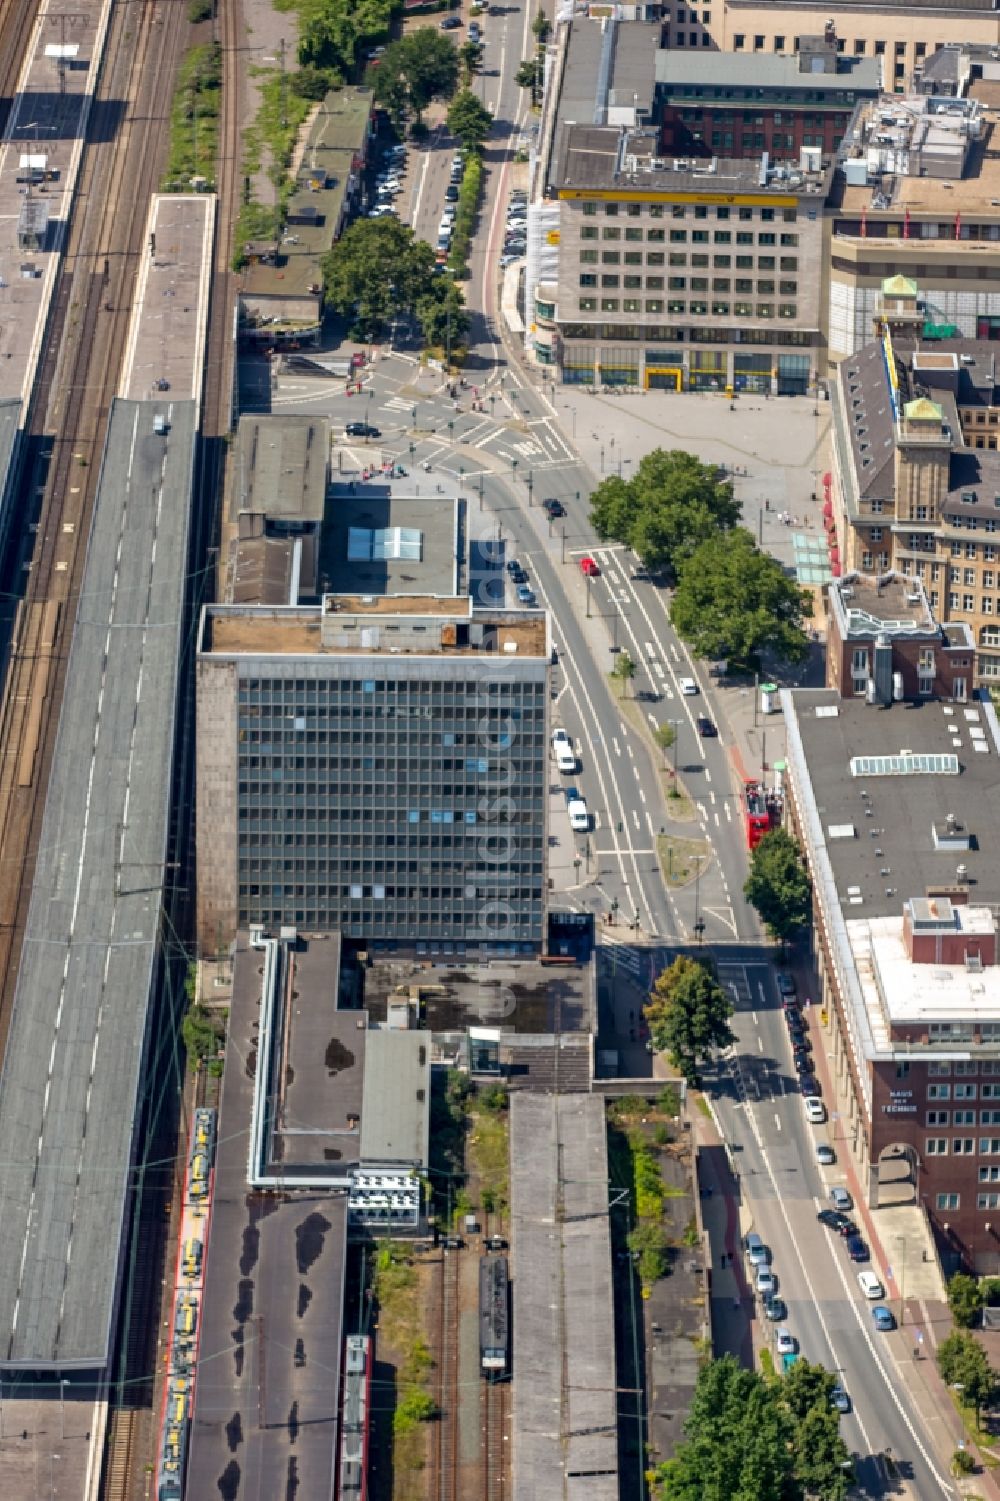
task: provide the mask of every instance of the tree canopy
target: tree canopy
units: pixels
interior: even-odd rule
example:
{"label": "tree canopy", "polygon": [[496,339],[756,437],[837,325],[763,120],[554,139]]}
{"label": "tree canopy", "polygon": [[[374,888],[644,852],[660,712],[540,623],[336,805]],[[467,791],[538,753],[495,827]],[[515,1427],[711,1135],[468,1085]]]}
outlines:
{"label": "tree canopy", "polygon": [[791,579],[778,561],[758,549],[750,532],[739,526],[724,536],[715,535],[699,543],[682,565],[671,608],[671,619],[676,629],[700,656],[728,657],[745,662],[767,649],[790,661],[801,661],[809,646],[802,622],[812,613],[812,598]]}
{"label": "tree canopy", "polygon": [[395,8],[394,0],[304,0],[299,6],[299,32],[298,55],[301,64],[336,70],[346,78],[353,69],[360,45],[385,39],[388,35],[391,17]]}
{"label": "tree canopy", "polygon": [[393,218],[355,220],[323,258],[324,295],[328,306],[350,320],[358,338],[376,338],[393,319],[403,313],[416,314],[428,345],[442,342],[450,311],[452,340],[457,344],[469,327],[461,291],[452,279],[435,271],[434,254],[429,244],[416,238],[412,229]]}
{"label": "tree canopy", "polygon": [[676,1446],[675,1455],[654,1472],[654,1492],[659,1501],[802,1501],[807,1493],[837,1501],[848,1493],[849,1475],[843,1468],[849,1458],[829,1396],[834,1380],[828,1373],[799,1360],[783,1378],[769,1380],[740,1366],[730,1355],[703,1366],[698,1377],[683,1440]]}
{"label": "tree canopy", "polygon": [[779,828],[767,833],[752,852],[750,859],[750,873],[744,885],[744,895],[755,909],[772,936],[784,943],[809,924],[811,913],[811,884],[797,843],[786,830]]}
{"label": "tree canopy", "polygon": [[493,115],[470,89],[463,89],[456,94],[448,110],[447,125],[449,131],[467,151],[478,150],[486,140],[493,125]]}
{"label": "tree canopy", "polygon": [[956,1273],[949,1281],[947,1291],[949,1306],[956,1325],[963,1328],[970,1328],[977,1323],[984,1303],[984,1294],[979,1282],[976,1278],[963,1273]]}
{"label": "tree canopy", "polygon": [[991,1401],[996,1384],[996,1374],[991,1367],[984,1348],[974,1335],[965,1330],[955,1330],[940,1344],[937,1354],[938,1366],[942,1377],[948,1385],[959,1388],[963,1405],[975,1407],[977,1418],[981,1408]]}
{"label": "tree canopy", "polygon": [[649,568],[677,571],[682,561],[702,542],[734,527],[741,512],[728,482],[720,481],[715,465],[705,464],[686,451],[657,449],[642,457],[632,478],[608,477],[591,495],[591,521],[602,540],[617,540],[632,548]]}
{"label": "tree canopy", "polygon": [[371,71],[371,81],[376,99],[385,106],[396,125],[400,124],[404,109],[410,108],[418,122],[433,97],[450,98],[455,90],[459,74],[459,54],[452,40],[446,35],[430,27],[422,27],[408,33],[388,46],[379,61],[379,67]]}
{"label": "tree canopy", "polygon": [[655,1048],[666,1053],[692,1087],[700,1085],[700,1065],[714,1048],[727,1046],[736,1039],[728,1023],[734,1009],[730,998],[718,983],[707,964],[680,954],[668,968],[661,972],[654,984],[650,1000],[644,1011]]}

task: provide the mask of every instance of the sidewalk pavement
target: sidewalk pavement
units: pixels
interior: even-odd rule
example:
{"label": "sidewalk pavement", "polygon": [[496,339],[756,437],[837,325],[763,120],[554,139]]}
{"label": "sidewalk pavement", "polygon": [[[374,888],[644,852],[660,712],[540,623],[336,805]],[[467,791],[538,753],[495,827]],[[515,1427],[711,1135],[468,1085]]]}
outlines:
{"label": "sidewalk pavement", "polygon": [[756,1336],[760,1335],[760,1323],[754,1317],[754,1295],[746,1279],[742,1251],[743,1224],[741,1220],[738,1184],[732,1173],[725,1146],[712,1117],[706,1117],[696,1103],[690,1113],[693,1143],[698,1154],[698,1185],[701,1196],[701,1211],[712,1258],[711,1290],[713,1351],[717,1355],[729,1353],[748,1369],[756,1366]]}

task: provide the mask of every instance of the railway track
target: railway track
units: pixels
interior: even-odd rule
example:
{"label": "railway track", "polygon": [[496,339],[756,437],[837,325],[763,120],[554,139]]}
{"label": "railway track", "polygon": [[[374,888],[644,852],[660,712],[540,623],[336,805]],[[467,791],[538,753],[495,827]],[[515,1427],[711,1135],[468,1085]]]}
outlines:
{"label": "railway track", "polygon": [[38,12],[38,0],[0,0],[0,137],[6,132],[11,104],[23,64],[28,41]]}
{"label": "railway track", "polygon": [[128,1501],[130,1480],[138,1414],[133,1410],[119,1409],[111,1413],[109,1421],[108,1450],[109,1457],[102,1494],[104,1501]]}
{"label": "railway track", "polygon": [[442,1253],[439,1298],[439,1325],[437,1375],[437,1400],[439,1416],[435,1427],[434,1460],[431,1494],[434,1501],[458,1501],[458,1446],[460,1259],[458,1254],[444,1249]]}
{"label": "railway track", "polygon": [[482,1384],[482,1458],[483,1464],[482,1501],[507,1501],[511,1493],[508,1472],[508,1419],[510,1400],[510,1385],[507,1379],[495,1381],[484,1380]]}

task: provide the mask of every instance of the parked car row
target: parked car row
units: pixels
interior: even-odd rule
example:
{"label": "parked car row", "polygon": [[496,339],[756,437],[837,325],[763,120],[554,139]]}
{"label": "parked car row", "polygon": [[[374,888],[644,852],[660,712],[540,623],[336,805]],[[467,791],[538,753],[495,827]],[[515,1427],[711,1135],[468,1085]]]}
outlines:
{"label": "parked car row", "polygon": [[383,158],[376,176],[375,187],[375,202],[367,215],[371,218],[395,216],[394,200],[403,191],[402,175],[405,169],[406,157],[406,147],[400,143],[390,147]]}
{"label": "parked car row", "polygon": [[527,195],[524,190],[516,189],[511,192],[508,204],[504,242],[500,262],[502,268],[522,258],[527,250]]}

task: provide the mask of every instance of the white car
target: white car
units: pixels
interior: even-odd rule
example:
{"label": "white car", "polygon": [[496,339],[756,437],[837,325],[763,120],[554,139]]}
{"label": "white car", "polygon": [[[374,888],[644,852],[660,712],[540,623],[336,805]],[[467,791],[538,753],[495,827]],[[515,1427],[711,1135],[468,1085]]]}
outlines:
{"label": "white car", "polygon": [[767,1266],[769,1259],[769,1250],[758,1233],[751,1231],[746,1234],[744,1242],[747,1258],[750,1265],[756,1267]]}
{"label": "white car", "polygon": [[505,268],[524,259],[523,255],[511,253],[507,253],[500,256],[499,264],[501,268]]}
{"label": "white car", "polygon": [[777,1291],[777,1282],[775,1276],[768,1268],[761,1268],[756,1275],[755,1284],[757,1293],[764,1297],[772,1297]]}
{"label": "white car", "polygon": [[567,807],[571,829],[575,832],[588,832],[590,827],[590,817],[585,800],[578,796],[568,801]]}
{"label": "white car", "polygon": [[857,1280],[862,1293],[865,1298],[874,1301],[881,1299],[885,1296],[885,1291],[883,1286],[876,1275],[867,1269],[858,1273]]}
{"label": "white car", "polygon": [[678,678],[678,684],[681,694],[687,696],[693,696],[698,694],[699,690],[697,682],[692,677],[686,676],[682,676]]}
{"label": "white car", "polygon": [[826,1119],[826,1111],[822,1100],[816,1096],[804,1096],[803,1103],[807,1121],[812,1124],[823,1124]]}
{"label": "white car", "polygon": [[797,1341],[786,1326],[778,1329],[776,1337],[776,1347],[779,1355],[792,1354],[796,1353],[797,1347]]}
{"label": "white car", "polygon": [[558,770],[565,773],[574,773],[577,769],[577,758],[572,741],[564,728],[556,728],[552,735],[552,748]]}

